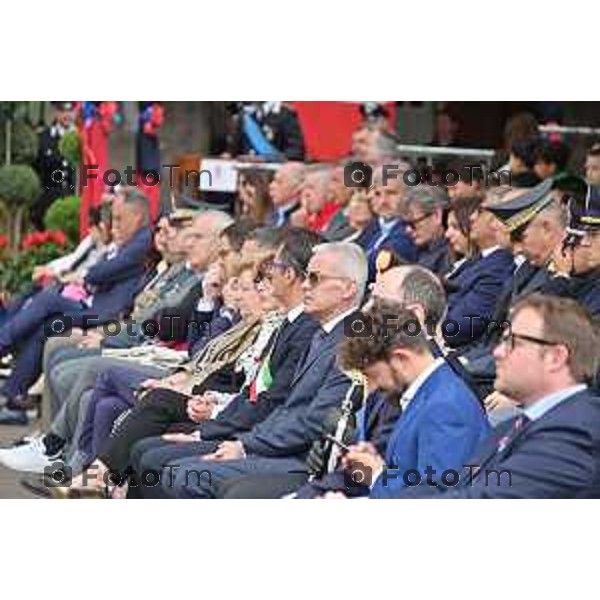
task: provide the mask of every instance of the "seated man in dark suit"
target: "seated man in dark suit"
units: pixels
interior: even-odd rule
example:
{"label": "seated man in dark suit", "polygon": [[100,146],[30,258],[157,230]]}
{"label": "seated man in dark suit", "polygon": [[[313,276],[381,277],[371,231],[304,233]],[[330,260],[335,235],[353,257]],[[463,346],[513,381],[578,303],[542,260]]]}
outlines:
{"label": "seated man in dark suit", "polygon": [[[319,245],[310,261],[303,289],[306,311],[319,320],[321,327],[313,337],[308,351],[296,370],[285,401],[249,431],[235,436],[234,440],[225,441],[212,453],[213,445],[191,448],[187,459],[176,461],[180,467],[174,480],[169,466],[165,466],[162,475],[162,493],[171,497],[212,498],[218,495],[220,486],[227,480],[250,474],[287,473],[291,471],[306,471],[305,459],[313,442],[321,436],[326,416],[332,408],[340,405],[351,385],[350,378],[339,370],[336,364],[337,347],[344,334],[344,318],[355,311],[364,296],[367,279],[367,265],[364,255],[357,245],[343,243]],[[193,473],[210,472],[210,484],[201,477],[195,478]],[[200,453],[206,456],[190,458]]]}
{"label": "seated man in dark suit", "polygon": [[553,297],[535,293],[518,302],[512,312],[512,331],[506,331],[494,354],[496,359],[496,389],[516,401],[522,408],[521,414],[497,427],[468,462],[461,478],[446,487],[428,485],[424,482],[413,488],[400,490],[395,496],[401,498],[429,497],[490,499],[495,498],[557,498],[600,497],[600,398],[591,394],[587,386],[597,370],[600,353],[598,330],[589,313],[571,299]]}
{"label": "seated man in dark suit", "polygon": [[444,214],[448,204],[448,198],[443,189],[422,184],[410,189],[407,195],[407,212],[406,223],[407,231],[417,249],[417,263],[439,275],[446,273],[449,268],[448,243],[445,237],[444,222]]}
{"label": "seated man in dark suit", "polygon": [[406,224],[404,219],[406,215],[406,186],[403,181],[401,172],[394,178],[388,179],[387,184],[383,185],[381,169],[377,168],[374,173],[373,185],[368,194],[371,209],[376,217],[357,239],[356,243],[363,248],[368,258],[369,270],[369,280],[374,282],[376,273],[376,259],[379,251],[385,248],[389,249],[396,255],[407,262],[415,262],[417,257],[417,250],[406,229]]}
{"label": "seated man in dark suit", "polygon": [[48,327],[59,328],[55,333],[61,333],[60,328],[71,324],[78,327],[97,326],[130,310],[144,273],[147,255],[152,243],[152,234],[149,228],[148,202],[146,196],[134,189],[125,189],[114,199],[112,209],[113,240],[116,245],[115,252],[89,269],[81,285],[81,300],[63,296],[62,292],[53,288],[40,292],[16,315],[0,329],[0,355],[17,351],[17,361],[11,377],[2,390],[7,400],[6,408],[0,412],[0,422],[12,423],[27,420],[19,399],[40,374],[43,350]]}

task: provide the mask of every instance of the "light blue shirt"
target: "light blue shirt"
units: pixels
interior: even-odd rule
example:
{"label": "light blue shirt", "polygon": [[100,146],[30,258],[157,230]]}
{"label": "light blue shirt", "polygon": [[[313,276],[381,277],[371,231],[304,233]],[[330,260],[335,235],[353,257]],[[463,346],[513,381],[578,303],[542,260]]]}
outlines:
{"label": "light blue shirt", "polygon": [[380,229],[380,234],[370,249],[369,254],[376,253],[385,240],[388,238],[399,219],[395,218],[387,221],[380,217],[378,220]]}
{"label": "light blue shirt", "polygon": [[588,387],[584,384],[579,384],[559,391],[544,397],[523,410],[523,413],[529,420],[534,421],[544,416],[549,411],[572,396],[586,389]]}

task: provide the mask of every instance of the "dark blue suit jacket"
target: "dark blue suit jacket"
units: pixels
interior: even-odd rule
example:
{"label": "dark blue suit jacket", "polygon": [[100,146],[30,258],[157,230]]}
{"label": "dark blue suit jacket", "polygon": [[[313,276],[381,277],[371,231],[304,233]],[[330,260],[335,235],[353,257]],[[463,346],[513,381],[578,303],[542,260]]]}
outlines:
{"label": "dark blue suit jacket", "polygon": [[291,323],[287,323],[276,337],[272,350],[269,363],[273,381],[269,389],[260,393],[255,402],[250,402],[247,393],[241,393],[213,420],[208,420],[200,423],[199,428],[202,440],[226,439],[252,429],[252,427],[270,415],[276,408],[284,403],[290,391],[290,385],[298,365],[319,325],[315,319],[306,313],[302,313]]}
{"label": "dark blue suit jacket", "polygon": [[91,307],[85,312],[98,317],[101,323],[111,318],[117,317],[128,311],[132,307],[135,295],[138,290],[145,271],[145,261],[153,242],[151,229],[143,227],[128,242],[119,249],[113,258],[101,260],[90,268],[85,278],[86,287],[94,294]]}
{"label": "dark blue suit jacket", "polygon": [[389,249],[399,257],[409,262],[416,262],[417,256],[417,250],[411,239],[407,234],[405,225],[403,221],[399,218],[389,234],[379,246],[375,250],[374,246],[381,234],[381,230],[378,218],[374,219],[363,232],[355,242],[362,247],[368,257],[369,271],[369,277],[370,281],[374,281],[376,273],[375,265],[378,252],[383,249]]}
{"label": "dark blue suit jacket", "polygon": [[572,298],[576,300],[583,306],[588,309],[597,321],[600,321],[600,269],[596,269],[587,273],[579,275],[575,275],[569,278],[555,278],[548,281],[546,285],[542,288],[542,293],[552,294]]}
{"label": "dark blue suit jacket", "polygon": [[[511,279],[507,281],[501,291],[493,313],[492,319],[500,323],[508,318],[510,307],[520,298],[543,289],[550,279],[550,275],[545,268],[537,268],[526,262],[518,268]],[[469,361],[465,367],[471,375],[488,389],[491,388],[495,375],[495,361],[492,353],[499,340],[502,328],[492,328],[474,344],[461,349],[460,354]]]}
{"label": "dark blue suit jacket", "polygon": [[437,472],[433,477],[440,477],[443,471],[450,469],[460,470],[489,431],[486,417],[477,398],[449,366],[443,363],[424,382],[397,421],[387,446],[385,460],[388,470],[378,478],[371,490],[370,498],[392,498],[405,486],[403,474],[416,468],[422,475],[429,466]]}
{"label": "dark blue suit jacket", "polygon": [[[352,382],[336,365],[336,357],[337,347],[344,334],[344,322],[342,321],[318,343],[318,351],[310,352],[299,365],[290,384],[289,392],[284,403],[276,408],[266,419],[259,423],[250,431],[238,436],[247,454],[272,457],[288,457],[305,458],[313,442],[322,436],[326,417],[332,408],[340,406]],[[323,332],[320,330],[314,335],[318,336]]]}
{"label": "dark blue suit jacket", "polygon": [[459,486],[452,488],[421,486],[401,491],[397,497],[410,498],[436,497],[443,498],[509,499],[516,498],[557,498],[600,497],[600,399],[587,391],[583,391],[569,398],[550,410],[537,420],[528,422],[504,448],[499,450],[499,440],[506,436],[514,426],[514,418],[499,425],[483,443],[477,453],[465,464],[482,465],[477,474],[472,479],[468,476],[476,471],[473,467],[467,470]]}
{"label": "dark blue suit jacket", "polygon": [[[449,280],[452,291],[448,295],[448,312],[447,319],[457,321],[460,327],[457,335],[445,335],[446,342],[452,347],[459,347],[474,342],[484,333],[488,322],[492,317],[500,293],[504,285],[511,277],[514,270],[514,260],[512,255],[508,250],[500,249],[484,257],[469,259],[454,277]],[[447,330],[448,334],[454,333],[452,325],[448,324]],[[475,315],[471,319],[467,315]]]}
{"label": "dark blue suit jacket", "polygon": [[440,238],[435,240],[429,246],[418,249],[417,256],[417,261],[419,265],[424,267],[441,276],[449,270],[448,243],[444,236]]}

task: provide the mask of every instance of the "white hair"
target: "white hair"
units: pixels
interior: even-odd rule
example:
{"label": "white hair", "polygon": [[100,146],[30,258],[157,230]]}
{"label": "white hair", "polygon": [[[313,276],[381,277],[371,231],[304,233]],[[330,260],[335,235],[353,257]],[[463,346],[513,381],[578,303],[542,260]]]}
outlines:
{"label": "white hair", "polygon": [[316,181],[316,183],[321,193],[325,192],[330,179],[332,170],[330,166],[325,164],[319,164],[315,165],[312,165],[306,168],[304,172],[304,184],[310,178]]}
{"label": "white hair", "polygon": [[347,242],[333,242],[320,244],[313,248],[313,256],[322,253],[334,254],[337,259],[335,264],[340,273],[340,276],[345,277],[354,281],[357,287],[357,293],[355,297],[355,302],[360,303],[365,293],[368,281],[368,263],[367,258],[362,248],[355,243]]}
{"label": "white hair", "polygon": [[210,230],[214,235],[218,235],[226,228],[234,222],[233,218],[225,212],[212,209],[208,209],[197,214],[195,220],[208,217],[210,220]]}

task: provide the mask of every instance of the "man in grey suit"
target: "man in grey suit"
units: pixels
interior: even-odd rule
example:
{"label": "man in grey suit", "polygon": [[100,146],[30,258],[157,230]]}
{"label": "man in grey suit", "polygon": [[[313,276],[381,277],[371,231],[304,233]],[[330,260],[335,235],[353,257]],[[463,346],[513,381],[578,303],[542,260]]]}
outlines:
{"label": "man in grey suit", "polygon": [[178,468],[167,465],[161,475],[162,491],[166,497],[193,498],[215,498],[221,485],[229,479],[247,475],[306,471],[305,458],[313,442],[322,435],[325,417],[332,409],[340,406],[351,385],[351,379],[336,366],[336,348],[344,335],[344,319],[360,306],[366,287],[368,272],[366,257],[357,245],[345,243],[331,243],[318,246],[309,264],[304,289],[305,310],[319,321],[321,327],[314,336],[309,347],[294,376],[287,400],[263,421],[233,440],[222,442],[215,452],[213,446],[202,451],[202,442],[190,445],[190,458],[179,461]]}

